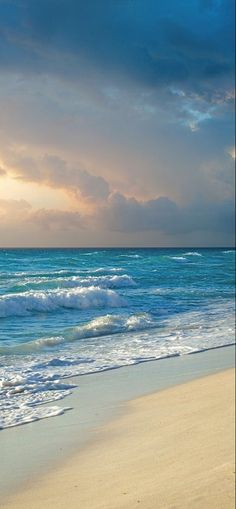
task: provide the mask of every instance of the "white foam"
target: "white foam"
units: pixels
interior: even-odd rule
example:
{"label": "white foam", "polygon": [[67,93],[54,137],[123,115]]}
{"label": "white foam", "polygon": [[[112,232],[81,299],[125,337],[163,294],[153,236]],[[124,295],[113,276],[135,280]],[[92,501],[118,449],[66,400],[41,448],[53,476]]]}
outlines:
{"label": "white foam", "polygon": [[0,347],[0,354],[5,355],[10,355],[23,353],[28,354],[42,350],[46,350],[50,348],[56,347],[64,343],[69,343],[81,339],[91,338],[111,335],[123,332],[137,331],[147,329],[155,326],[155,323],[148,313],[138,313],[138,314],[126,316],[120,315],[112,315],[108,314],[104,316],[100,316],[87,323],[74,327],[65,331],[63,335],[59,336],[45,337],[40,338],[33,341],[12,346],[5,346]]}
{"label": "white foam", "polygon": [[83,286],[89,285],[98,286],[104,288],[116,288],[129,287],[133,287],[137,286],[137,283],[131,277],[126,274],[122,275],[113,275],[95,276],[91,276],[82,279],[77,277],[72,277],[71,282],[75,284],[79,284]]}
{"label": "white foam", "polygon": [[113,290],[99,288],[99,287],[90,286],[85,288],[81,287],[71,290],[58,289],[49,291],[32,291],[14,294],[8,294],[0,297],[0,317],[17,316],[25,315],[32,311],[37,312],[48,312],[57,310],[58,308],[81,309],[115,307],[126,306],[126,301]]}
{"label": "white foam", "polygon": [[99,286],[111,288],[128,287],[135,287],[138,285],[137,284],[132,277],[128,276],[127,274],[121,275],[116,275],[116,274],[112,276],[108,276],[100,277],[98,282]]}
{"label": "white foam", "polygon": [[116,333],[121,332],[125,332],[142,330],[155,325],[150,316],[146,313],[141,313],[136,315],[132,315],[127,317],[116,315],[108,315],[99,317],[86,324],[73,329],[71,336],[74,339],[94,337],[102,336]]}
{"label": "white foam", "polygon": [[126,274],[120,275],[115,274],[111,275],[93,276],[83,277],[75,275],[68,277],[62,277],[50,278],[45,276],[25,278],[18,283],[13,280],[13,285],[19,287],[40,288],[41,286],[44,287],[46,283],[50,288],[60,287],[61,288],[71,288],[93,286],[98,286],[101,288],[121,288],[134,287],[138,285],[131,277]]}
{"label": "white foam", "polygon": [[10,427],[31,422],[37,420],[62,414],[67,408],[41,406],[61,399],[70,394],[72,389],[76,385],[62,383],[57,378],[55,374],[45,373],[41,373],[34,370],[32,362],[32,366],[27,368],[24,375],[20,374],[19,369],[20,366],[11,367],[3,373],[0,385],[1,390],[0,407],[0,428]]}
{"label": "white foam", "polygon": [[148,360],[161,358],[176,355],[184,355],[206,349],[225,345],[234,342],[234,305],[230,302],[220,302],[202,310],[179,314],[157,323],[147,314],[125,316],[117,315],[106,315],[70,331],[79,342],[71,340],[58,350],[31,355],[3,357],[0,367],[1,388],[0,395],[0,411],[2,418],[1,427],[13,426],[60,414],[65,410],[58,407],[48,407],[49,404],[66,397],[71,391],[73,386],[62,381],[67,377],[106,370],[124,365],[129,365]]}
{"label": "white foam", "polygon": [[135,258],[136,259],[141,258],[141,255],[135,254],[131,255],[121,255],[128,258]]}
{"label": "white foam", "polygon": [[93,252],[82,253],[84,257],[85,256],[91,256],[105,252],[103,251],[91,251]]}
{"label": "white foam", "polygon": [[24,345],[26,348],[31,346],[32,342],[35,350],[35,346],[40,348],[43,347],[48,347],[57,346],[65,341],[63,336],[55,336],[57,337],[53,337],[41,338],[39,339],[29,343],[29,344]]}
{"label": "white foam", "polygon": [[100,267],[93,270],[91,269],[88,271],[91,273],[108,272],[120,272],[125,270],[121,267]]}
{"label": "white foam", "polygon": [[188,252],[183,254],[186,256],[195,256],[202,257],[202,254],[198,252]]}
{"label": "white foam", "polygon": [[182,261],[186,261],[187,260],[186,257],[180,256],[169,256],[170,259]]}
{"label": "white foam", "polygon": [[46,418],[54,417],[60,415],[64,414],[64,412],[71,409],[71,407],[65,407],[63,408],[56,406],[37,408],[26,407],[25,405],[16,409],[12,409],[2,410],[0,420],[0,429],[2,429],[16,426],[29,423]]}

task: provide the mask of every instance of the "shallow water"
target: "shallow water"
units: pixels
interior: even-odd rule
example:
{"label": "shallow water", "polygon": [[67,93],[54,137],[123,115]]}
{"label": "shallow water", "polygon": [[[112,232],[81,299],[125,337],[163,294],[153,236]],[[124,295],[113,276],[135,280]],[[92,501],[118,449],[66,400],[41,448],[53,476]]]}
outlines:
{"label": "shallow water", "polygon": [[74,386],[66,379],[72,376],[101,371],[153,359],[185,354],[234,343],[234,272],[235,252],[227,249],[64,249],[19,249],[15,250],[0,250],[0,366],[1,392],[0,407],[2,428],[21,424],[63,413],[67,406],[66,398],[64,408],[55,403],[70,394]]}
{"label": "shallow water", "polygon": [[[126,366],[116,370],[110,370],[77,377],[73,380],[79,385],[65,401],[73,409],[67,412],[59,419],[41,419],[30,425],[5,428],[0,435],[0,500],[28,486],[31,482],[40,478],[64,463],[66,459],[80,452],[90,441],[98,436],[99,430],[104,430],[104,423],[127,410],[126,402],[132,399],[196,379],[234,366],[235,352],[235,346],[217,348],[191,355],[186,355],[146,362],[132,366]],[[57,404],[63,406],[64,400]]]}

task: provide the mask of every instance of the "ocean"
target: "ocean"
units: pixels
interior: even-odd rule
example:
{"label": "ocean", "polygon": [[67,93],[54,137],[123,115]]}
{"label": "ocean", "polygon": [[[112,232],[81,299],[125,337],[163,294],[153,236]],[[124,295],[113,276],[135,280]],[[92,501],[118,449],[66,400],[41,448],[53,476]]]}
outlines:
{"label": "ocean", "polygon": [[[118,368],[122,366],[173,356],[186,355],[235,343],[234,330],[235,300],[235,251],[228,249],[133,249],[0,249],[0,428],[6,428],[62,414],[67,411],[66,398],[74,389],[75,383],[71,381],[71,377]],[[59,399],[64,399],[64,406],[56,405]]]}

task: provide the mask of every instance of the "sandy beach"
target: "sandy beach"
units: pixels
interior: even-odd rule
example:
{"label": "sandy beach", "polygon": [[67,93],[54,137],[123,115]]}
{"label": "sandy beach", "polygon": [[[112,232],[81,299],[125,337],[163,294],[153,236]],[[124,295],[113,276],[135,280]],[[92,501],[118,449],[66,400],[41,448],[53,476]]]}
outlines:
{"label": "sandy beach", "polygon": [[47,507],[58,509],[70,508],[97,509],[132,509],[140,506],[145,509],[166,508],[215,508],[229,509],[234,508],[234,371],[230,369],[133,400],[124,406],[122,415],[97,429],[95,436],[88,446],[65,461],[63,465],[25,487],[2,505],[2,509],[40,509]]}

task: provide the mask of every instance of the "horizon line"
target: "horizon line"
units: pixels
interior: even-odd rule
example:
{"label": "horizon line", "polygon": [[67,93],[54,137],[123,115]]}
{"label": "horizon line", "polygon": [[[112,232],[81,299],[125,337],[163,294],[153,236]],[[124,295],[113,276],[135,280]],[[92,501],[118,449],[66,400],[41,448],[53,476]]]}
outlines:
{"label": "horizon line", "polygon": [[95,249],[99,250],[108,249],[229,249],[236,250],[235,246],[228,245],[220,246],[191,246],[187,245],[183,246],[176,245],[178,246],[0,246],[0,250],[21,249],[79,249]]}

